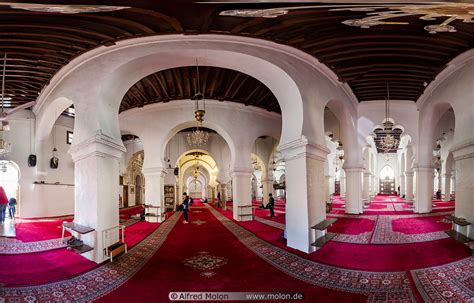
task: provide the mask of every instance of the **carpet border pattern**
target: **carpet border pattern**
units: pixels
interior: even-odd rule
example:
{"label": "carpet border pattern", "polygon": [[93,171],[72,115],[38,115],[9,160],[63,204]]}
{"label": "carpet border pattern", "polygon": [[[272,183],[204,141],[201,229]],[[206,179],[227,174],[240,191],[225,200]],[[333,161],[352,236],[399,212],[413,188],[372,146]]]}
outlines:
{"label": "carpet border pattern", "polygon": [[97,268],[73,278],[57,282],[34,286],[10,287],[6,287],[0,288],[0,297],[6,302],[89,302],[105,295],[116,289],[126,282],[144,266],[162,245],[165,241],[177,222],[181,214],[177,212],[165,221],[144,240],[128,251],[128,253],[117,258],[114,262],[105,264]]}
{"label": "carpet border pattern", "polygon": [[411,273],[414,283],[425,302],[474,302],[474,257],[469,257],[458,261],[443,265],[422,269],[412,270]]}
{"label": "carpet border pattern", "polygon": [[226,217],[215,209],[209,208],[216,218],[250,250],[256,254],[261,258],[285,273],[302,281],[325,288],[354,293],[363,294],[368,296],[369,301],[374,302],[416,302],[407,273],[403,271],[393,272],[372,272],[346,269],[327,265],[315,262],[298,256],[283,249],[270,244]]}
{"label": "carpet border pattern", "polygon": [[424,233],[416,234],[407,234],[399,232],[393,231],[392,224],[392,220],[400,219],[404,219],[426,217],[432,217],[427,214],[425,215],[379,215],[372,237],[371,244],[399,244],[414,243],[425,242],[443,239],[450,237],[442,231]]}

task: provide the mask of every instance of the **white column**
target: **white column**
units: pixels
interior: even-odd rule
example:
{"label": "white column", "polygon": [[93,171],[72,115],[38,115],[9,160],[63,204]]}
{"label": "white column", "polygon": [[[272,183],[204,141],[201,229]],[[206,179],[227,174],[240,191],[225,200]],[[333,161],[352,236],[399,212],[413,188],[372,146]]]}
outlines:
{"label": "white column", "polygon": [[362,175],[363,167],[343,167],[346,174],[346,188],[347,186],[346,195],[346,206],[345,211],[349,214],[358,214],[363,213],[362,192]]}
{"label": "white column", "polygon": [[[473,201],[474,193],[474,139],[469,141],[464,141],[469,143],[467,143],[454,146],[451,150],[452,153],[456,162],[456,193],[455,216],[464,218],[469,222],[474,223],[474,205]],[[467,228],[462,228],[457,230],[470,238],[474,238],[474,233],[472,225]]]}
{"label": "white column", "polygon": [[332,175],[326,175],[325,178],[325,186],[327,190],[326,192],[326,196],[325,201],[328,202],[330,201],[331,196],[335,191],[335,177]]}
{"label": "white column", "polygon": [[263,191],[263,203],[265,206],[268,202],[269,198],[269,193],[272,193],[274,196],[273,184],[273,180],[271,179],[264,179],[263,181],[262,179]]}
{"label": "white column", "polygon": [[320,222],[326,218],[325,200],[327,188],[324,185],[324,166],[327,154],[330,152],[325,146],[309,144],[304,136],[302,139],[293,141],[279,147],[279,149],[282,153],[286,164],[286,195],[287,201],[286,208],[287,246],[309,253],[316,249],[311,245],[321,234],[316,235],[311,227]]}
{"label": "white column", "polygon": [[412,172],[405,172],[405,181],[406,185],[405,192],[405,197],[407,201],[411,201],[414,199],[413,186],[413,179],[414,173]]}
{"label": "white column", "polygon": [[427,213],[431,212],[432,208],[432,204],[433,186],[434,188],[433,179],[433,167],[418,167],[414,168],[417,177],[416,184],[415,209],[415,213]]}
{"label": "white column", "polygon": [[344,175],[342,170],[341,172],[340,181],[340,196],[341,198],[345,198],[346,194],[346,182],[345,173]]}
{"label": "white column", "polygon": [[438,190],[442,190],[442,176],[441,172],[438,172],[437,187]]}
{"label": "white column", "polygon": [[36,141],[35,146],[36,144],[37,159],[36,172],[41,181],[44,181],[44,179],[47,174],[49,166],[49,162],[52,155],[52,149],[50,149],[49,141],[45,140],[40,140],[42,141]]}
{"label": "white column", "polygon": [[369,203],[370,195],[370,182],[371,174],[366,172],[367,173],[363,173],[363,199],[366,199]]}
{"label": "white column", "polygon": [[442,189],[442,194],[444,194],[444,198],[443,201],[450,201],[451,185],[451,174],[444,174],[443,177],[444,185]]}
{"label": "white column", "polygon": [[373,196],[377,195],[379,188],[378,190],[379,185],[377,181],[377,179],[375,175],[373,173],[371,176],[371,196]]}
{"label": "white column", "polygon": [[[164,178],[166,174],[166,170],[162,167],[150,167],[148,168],[143,168],[142,172],[145,178],[145,193],[146,199],[145,204],[155,206],[160,208],[158,210],[153,208],[149,209],[150,212],[156,213],[159,217],[146,217],[146,221],[151,222],[161,222],[165,219],[161,216],[165,209],[164,200]],[[177,201],[178,205],[183,201]]]}
{"label": "white column", "polygon": [[105,260],[104,251],[105,247],[118,241],[118,230],[109,234],[106,242],[103,233],[104,231],[119,225],[119,160],[125,150],[122,142],[107,136],[98,131],[96,135],[82,142],[73,145],[70,150],[75,166],[75,205],[74,222],[95,229],[92,233],[86,234],[81,237],[85,244],[95,248],[90,252],[86,252],[83,256],[95,262],[99,263]]}
{"label": "white column", "polygon": [[403,197],[403,195],[406,195],[406,183],[405,174],[401,174],[400,177],[400,196]]}
{"label": "white column", "polygon": [[232,181],[233,201],[233,218],[238,221],[245,221],[252,220],[252,216],[239,216],[239,214],[252,214],[252,208],[241,208],[238,206],[251,206],[252,204],[251,182],[252,172],[251,170],[243,170],[241,171],[235,171],[231,172]]}

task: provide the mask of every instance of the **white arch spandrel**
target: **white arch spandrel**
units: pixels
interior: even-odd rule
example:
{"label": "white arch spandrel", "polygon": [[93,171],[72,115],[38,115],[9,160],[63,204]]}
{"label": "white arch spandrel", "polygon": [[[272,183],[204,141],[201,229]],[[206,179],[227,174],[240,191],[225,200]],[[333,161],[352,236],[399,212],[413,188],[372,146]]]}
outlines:
{"label": "white arch spandrel", "polygon": [[74,101],[77,116],[84,115],[81,128],[75,132],[75,140],[80,143],[95,134],[99,128],[108,137],[119,138],[119,122],[113,117],[118,110],[122,98],[129,87],[147,75],[168,68],[183,66],[193,66],[197,57],[201,65],[224,67],[245,73],[257,79],[267,86],[275,94],[282,110],[283,129],[280,143],[283,144],[300,139],[303,134],[310,141],[324,145],[324,133],[316,131],[322,120],[311,118],[328,99],[337,98],[345,100],[349,103],[356,103],[355,97],[347,86],[338,81],[335,74],[313,57],[297,49],[268,41],[245,37],[214,35],[161,35],[163,36],[143,37],[119,41],[113,46],[97,48],[77,57],[56,74],[40,96],[34,110],[38,114],[50,114],[49,106],[55,99],[66,96]]}

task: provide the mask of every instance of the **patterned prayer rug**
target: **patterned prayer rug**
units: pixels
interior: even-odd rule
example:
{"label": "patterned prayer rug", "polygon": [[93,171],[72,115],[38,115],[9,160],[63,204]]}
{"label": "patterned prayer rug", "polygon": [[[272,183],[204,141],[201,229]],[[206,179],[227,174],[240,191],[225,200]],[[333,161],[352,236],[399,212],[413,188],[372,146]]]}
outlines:
{"label": "patterned prayer rug", "polygon": [[261,258],[287,274],[301,280],[321,287],[348,292],[364,294],[369,296],[369,301],[398,302],[415,302],[416,300],[411,288],[409,279],[406,272],[374,272],[351,270],[318,263],[298,256],[283,249],[277,247],[259,238],[236,223],[226,217],[216,210],[209,208],[216,218],[246,246],[250,250],[257,254]]}
{"label": "patterned prayer rug", "polygon": [[152,233],[140,243],[128,251],[128,253],[119,257],[111,263],[106,264],[88,272],[68,280],[35,286],[21,287],[6,287],[0,288],[0,298],[4,300],[0,302],[89,302],[102,296],[112,291],[120,286],[128,280],[145,265],[161,246],[177,222],[182,213],[175,213],[170,218],[165,221]]}
{"label": "patterned prayer rug", "polygon": [[285,228],[285,224],[270,220],[262,218],[261,217],[255,216],[254,220],[267,225],[277,228],[281,230],[284,230]]}
{"label": "patterned prayer rug", "polygon": [[424,269],[412,270],[411,274],[417,288],[425,301],[426,302],[474,302],[474,257],[469,257],[453,263]]}
{"label": "patterned prayer rug", "polygon": [[186,266],[202,271],[200,275],[204,277],[209,278],[217,274],[211,270],[213,270],[221,267],[227,263],[227,258],[212,255],[208,252],[204,251],[195,256],[183,260],[183,262]]}
{"label": "patterned prayer rug", "polygon": [[379,215],[371,243],[374,244],[392,244],[413,243],[430,241],[448,238],[448,236],[442,231],[424,233],[414,234],[407,234],[399,232],[393,231],[392,226],[392,220],[403,218],[412,218],[429,216],[433,216],[433,214],[418,214],[416,215],[409,215],[397,216],[393,215],[387,216],[383,215]]}

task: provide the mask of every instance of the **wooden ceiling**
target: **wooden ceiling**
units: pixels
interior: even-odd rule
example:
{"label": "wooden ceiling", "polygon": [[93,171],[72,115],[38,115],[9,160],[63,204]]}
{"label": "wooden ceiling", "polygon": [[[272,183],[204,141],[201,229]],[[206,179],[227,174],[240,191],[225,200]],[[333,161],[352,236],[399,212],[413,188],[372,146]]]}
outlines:
{"label": "wooden ceiling", "polygon": [[[40,12],[14,8],[3,3],[0,7],[0,57],[7,53],[6,96],[13,99],[4,105],[11,107],[34,100],[58,70],[77,56],[101,45],[112,45],[117,41],[135,37],[181,33],[190,34],[218,34],[254,37],[292,46],[312,55],[334,71],[340,80],[349,84],[359,101],[385,100],[387,82],[390,86],[390,98],[416,101],[426,87],[454,56],[474,47],[474,24],[456,20],[450,23],[457,31],[431,34],[425,29],[426,25],[440,24],[444,19],[430,20],[420,20],[420,15],[400,17],[389,21],[401,21],[410,23],[405,25],[379,25],[366,29],[342,24],[345,20],[365,18],[368,11],[335,10],[322,6],[291,10],[285,15],[274,18],[254,18],[223,16],[219,15],[222,11],[240,9],[259,9],[280,7],[284,4],[261,3],[257,4],[195,3],[190,0],[172,0],[160,1],[138,0],[133,1],[119,0],[43,0],[35,1],[13,1],[19,3],[102,5],[127,6],[131,8],[105,12],[70,14]],[[264,89],[259,87],[260,83],[235,72],[209,68],[209,76],[215,77],[213,93],[219,98],[256,105],[272,111],[279,111],[272,96],[263,97]],[[179,79],[178,70],[158,73],[147,78],[158,77],[150,88],[144,79],[125,97],[122,109],[155,102],[144,98],[166,101],[185,96],[190,93],[184,84],[190,79]],[[234,84],[226,95],[216,76],[217,72],[227,74],[222,83],[240,77],[248,82],[241,87]],[[175,86],[161,89],[159,78],[172,79]],[[205,82],[207,92],[214,82]],[[161,94],[153,91],[159,87]],[[342,9],[348,5],[337,5]],[[185,68],[180,73],[183,78]]]}
{"label": "wooden ceiling", "polygon": [[208,99],[237,102],[264,108],[270,111],[280,112],[280,108],[277,100],[270,90],[263,84],[254,78],[240,72],[228,69],[203,66],[199,67],[199,90],[197,82],[197,70],[195,66],[183,67],[161,71],[150,75],[144,78],[132,86],[126,94],[121,104],[120,111],[124,111],[134,107],[142,107],[148,104],[159,102],[168,102],[172,100],[185,99],[192,99],[197,92],[201,93]]}

